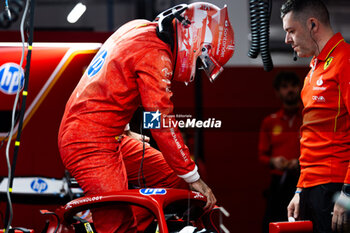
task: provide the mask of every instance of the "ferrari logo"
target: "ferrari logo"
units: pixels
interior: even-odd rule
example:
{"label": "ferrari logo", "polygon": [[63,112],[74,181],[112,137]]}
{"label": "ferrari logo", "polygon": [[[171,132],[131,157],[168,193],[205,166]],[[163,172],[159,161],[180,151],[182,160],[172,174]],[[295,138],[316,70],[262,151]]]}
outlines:
{"label": "ferrari logo", "polygon": [[274,126],[272,130],[272,134],[275,136],[280,135],[282,132],[282,126],[281,125],[277,125],[275,126]]}
{"label": "ferrari logo", "polygon": [[331,63],[333,59],[333,57],[329,57],[326,61],[324,65],[324,70],[326,70]]}

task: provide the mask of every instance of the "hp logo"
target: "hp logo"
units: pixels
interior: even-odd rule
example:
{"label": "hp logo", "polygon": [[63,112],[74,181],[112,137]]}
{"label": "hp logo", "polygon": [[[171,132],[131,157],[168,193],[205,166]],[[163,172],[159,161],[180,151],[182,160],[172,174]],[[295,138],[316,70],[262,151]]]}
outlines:
{"label": "hp logo", "polygon": [[22,89],[24,85],[24,74],[23,70],[18,64],[14,63],[4,63],[0,68],[0,89],[3,93],[11,95],[17,93],[18,89]]}
{"label": "hp logo", "polygon": [[43,179],[37,178],[38,179],[34,179],[31,183],[31,189],[35,191],[36,192],[41,193],[47,190],[48,186],[48,185]]}
{"label": "hp logo", "polygon": [[151,188],[147,188],[145,189],[140,189],[139,192],[143,195],[165,195],[166,193],[166,189],[162,189],[158,188],[158,189]]}
{"label": "hp logo", "polygon": [[92,61],[87,69],[87,73],[89,78],[93,77],[95,75],[100,71],[102,67],[105,62],[106,56],[107,56],[107,52],[104,48],[103,50],[99,51]]}

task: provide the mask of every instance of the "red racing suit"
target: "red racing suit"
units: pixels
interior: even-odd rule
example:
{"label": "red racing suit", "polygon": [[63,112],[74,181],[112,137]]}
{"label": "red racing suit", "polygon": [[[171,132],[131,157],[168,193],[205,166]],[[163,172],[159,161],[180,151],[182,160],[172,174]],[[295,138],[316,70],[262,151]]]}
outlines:
{"label": "red racing suit", "polygon": [[301,95],[304,106],[303,115],[303,124],[301,128],[301,155],[300,160],[301,172],[298,184],[299,188],[306,188],[328,183],[350,183],[350,171],[349,167],[350,155],[350,45],[345,42],[341,34],[337,33],[329,40],[318,56],[313,58],[310,64],[312,68],[305,79],[303,88]]}
{"label": "red racing suit", "polygon": [[[58,143],[63,163],[76,179],[87,195],[99,194],[113,191],[124,190],[128,188],[128,180],[135,180],[135,176],[130,178],[130,173],[139,169],[141,157],[140,142],[121,137],[125,127],[129,122],[138,106],[142,105],[146,111],[158,111],[164,116],[172,113],[173,105],[170,99],[172,95],[170,88],[174,60],[170,46],[159,39],[156,34],[156,24],[145,20],[135,20],[126,24],[116,31],[103,45],[87,69],[68,101],[59,131]],[[190,159],[190,154],[177,127],[150,130],[162,154],[158,153],[152,148],[148,147],[145,152],[145,162],[149,157],[149,164],[153,165],[152,172],[157,171],[159,175],[146,176],[147,184],[153,186],[172,186],[171,182],[178,181],[178,177],[171,177],[174,173],[189,183],[199,180],[196,164]],[[97,232],[112,232],[125,229],[132,232],[135,226],[131,219],[133,218],[129,208],[119,212],[123,212],[124,220],[117,221],[112,219],[113,224],[107,224],[109,215],[105,209],[98,214],[93,213],[94,223],[100,220],[100,225],[96,226]],[[122,223],[129,221],[130,225],[121,228]],[[146,161],[144,167],[148,166]]]}

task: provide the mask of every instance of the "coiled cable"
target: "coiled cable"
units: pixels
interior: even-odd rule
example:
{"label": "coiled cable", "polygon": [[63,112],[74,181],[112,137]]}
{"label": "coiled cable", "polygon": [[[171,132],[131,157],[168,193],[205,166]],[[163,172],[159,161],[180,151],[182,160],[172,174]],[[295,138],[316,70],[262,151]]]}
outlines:
{"label": "coiled cable", "polygon": [[269,43],[270,25],[270,21],[272,2],[271,0],[250,0],[249,5],[250,3],[250,16],[251,38],[251,47],[247,55],[251,58],[256,58],[261,52],[261,55],[265,71],[271,71],[273,68],[273,64],[270,52]]}
{"label": "coiled cable", "polygon": [[251,58],[257,58],[260,48],[260,35],[259,31],[260,17],[260,12],[258,8],[259,6],[259,0],[250,0],[250,17],[251,37],[251,47],[248,53],[248,56]]}
{"label": "coiled cable", "polygon": [[267,2],[264,0],[259,3],[260,19],[260,50],[263,63],[265,72],[266,71],[270,71],[273,69],[273,65],[269,47],[270,21],[270,12],[271,14],[270,8],[271,4],[271,0],[267,0],[269,1]]}

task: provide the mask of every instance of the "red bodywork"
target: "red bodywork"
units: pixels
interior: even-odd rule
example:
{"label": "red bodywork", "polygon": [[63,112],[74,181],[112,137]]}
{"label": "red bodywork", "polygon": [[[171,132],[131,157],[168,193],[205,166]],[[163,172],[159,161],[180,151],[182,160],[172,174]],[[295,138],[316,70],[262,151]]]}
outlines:
{"label": "red bodywork", "polygon": [[[167,233],[169,232],[166,221],[165,214],[169,214],[165,209],[173,204],[177,207],[184,205],[183,212],[180,211],[183,215],[177,217],[186,221],[185,213],[193,212],[193,216],[190,215],[191,223],[197,227],[213,228],[211,220],[207,221],[208,216],[210,213],[205,214],[202,208],[206,202],[206,198],[200,193],[192,191],[175,189],[145,189],[150,191],[159,190],[164,192],[161,194],[142,194],[140,189],[135,189],[133,190],[121,191],[109,194],[85,197],[76,199],[59,208],[54,212],[42,211],[43,214],[52,214],[50,218],[50,222],[47,233],[57,232],[74,233],[75,231],[73,224],[77,221],[72,218],[79,212],[96,207],[115,205],[123,203],[140,206],[149,210],[154,216],[158,224],[159,232],[163,233]],[[193,210],[197,207],[197,211]],[[179,216],[179,211],[177,213]]]}
{"label": "red bodywork", "polygon": [[[60,121],[62,117],[67,100],[80,79],[86,68],[100,47],[102,43],[33,43],[29,82],[27,100],[24,123],[20,144],[15,174],[16,177],[21,176],[37,176],[50,177],[60,179],[64,176],[64,170],[57,146],[57,138]],[[37,205],[30,199],[23,203],[16,203],[16,198],[13,196],[14,208],[14,213],[13,226],[20,226],[34,229],[36,231],[40,231],[45,223],[43,218],[40,214],[39,210],[43,208],[56,208],[57,203]],[[7,134],[11,120],[11,113],[16,95],[9,95],[0,91],[0,125],[3,130],[0,131],[0,141],[2,141]],[[13,63],[20,64],[22,49],[22,43],[0,43],[0,66],[9,63]],[[8,173],[5,154],[6,140],[0,151],[0,177],[6,177]],[[4,195],[0,197],[0,209],[1,213],[5,213],[6,203],[6,197]],[[14,136],[12,138],[10,152],[10,158],[12,158],[14,142],[17,135],[17,128],[15,128]],[[27,49],[25,49],[24,63],[22,67],[25,68],[26,61]],[[4,222],[0,221],[1,228]],[[19,103],[21,103],[21,94],[20,99]]]}
{"label": "red bodywork", "polygon": [[[64,169],[62,165],[57,147],[57,137],[59,125],[64,109],[68,97],[73,90],[86,68],[100,47],[101,43],[34,43],[33,46],[26,108],[24,122],[24,126],[21,140],[19,156],[15,176],[33,176],[31,175],[62,178],[64,174]],[[22,49],[21,43],[0,43],[0,66],[9,63],[13,63],[20,64]],[[2,129],[6,125],[10,124],[11,111],[12,111],[15,95],[10,95],[0,91],[0,116]],[[6,164],[5,158],[3,149],[0,158],[0,164]],[[6,137],[8,130],[3,130],[0,133],[0,140]],[[2,168],[0,172],[0,176],[7,176],[7,169]],[[25,68],[27,50],[25,50],[24,62],[22,67]],[[17,132],[17,126],[12,139],[14,142]]]}

